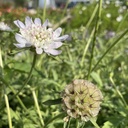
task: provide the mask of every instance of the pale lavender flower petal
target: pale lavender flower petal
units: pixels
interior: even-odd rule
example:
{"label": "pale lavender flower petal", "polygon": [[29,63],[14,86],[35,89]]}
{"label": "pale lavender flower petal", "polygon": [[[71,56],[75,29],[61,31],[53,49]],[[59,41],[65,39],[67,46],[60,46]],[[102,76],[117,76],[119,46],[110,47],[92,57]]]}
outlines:
{"label": "pale lavender flower petal", "polygon": [[19,23],[18,25],[17,20],[15,20],[14,23],[16,26],[20,28]]}
{"label": "pale lavender flower petal", "polygon": [[32,19],[31,18],[27,16],[25,19],[25,25],[27,26],[31,26],[32,22]]}
{"label": "pale lavender flower petal", "polygon": [[26,44],[27,42],[25,38],[21,35],[17,33],[16,32],[15,38],[17,41],[18,42],[21,44]]}
{"label": "pale lavender flower petal", "polygon": [[62,41],[66,40],[69,36],[67,35],[62,36],[57,38],[54,38],[55,41]]}
{"label": "pale lavender flower petal", "polygon": [[18,48],[24,48],[25,46],[25,44],[13,44]]}
{"label": "pale lavender flower petal", "polygon": [[59,28],[55,30],[53,34],[54,38],[59,37],[62,31],[62,28]]}
{"label": "pale lavender flower petal", "polygon": [[61,54],[62,51],[60,50],[48,49],[44,51],[47,53],[53,55],[57,55]]}
{"label": "pale lavender flower petal", "polygon": [[36,53],[38,54],[42,54],[43,52],[42,48],[40,48],[36,47]]}
{"label": "pale lavender flower petal", "polygon": [[39,18],[35,18],[34,23],[38,25],[41,25],[41,20]]}
{"label": "pale lavender flower petal", "polygon": [[63,44],[62,42],[54,42],[50,44],[49,47],[50,48],[54,49],[57,48],[61,47]]}
{"label": "pale lavender flower petal", "polygon": [[48,21],[49,23],[48,19],[43,23],[42,27],[45,28],[48,26]]}
{"label": "pale lavender flower petal", "polygon": [[25,27],[25,26],[21,21],[17,20],[13,22],[20,28],[24,29]]}

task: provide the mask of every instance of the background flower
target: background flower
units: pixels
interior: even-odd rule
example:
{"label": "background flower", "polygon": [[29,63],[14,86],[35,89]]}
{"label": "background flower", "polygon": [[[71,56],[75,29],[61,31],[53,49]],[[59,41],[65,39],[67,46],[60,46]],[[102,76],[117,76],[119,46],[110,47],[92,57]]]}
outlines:
{"label": "background flower", "polygon": [[0,22],[0,30],[5,31],[12,31],[12,30],[8,25],[3,22]]}

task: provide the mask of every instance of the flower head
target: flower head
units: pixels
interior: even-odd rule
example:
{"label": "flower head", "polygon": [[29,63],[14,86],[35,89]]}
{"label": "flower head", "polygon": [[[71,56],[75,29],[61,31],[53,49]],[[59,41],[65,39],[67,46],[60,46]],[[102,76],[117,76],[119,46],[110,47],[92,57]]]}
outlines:
{"label": "flower head", "polygon": [[8,25],[3,22],[0,22],[0,30],[5,31],[12,31],[12,30]]}
{"label": "flower head", "polygon": [[103,98],[101,91],[93,84],[85,80],[83,80],[77,79],[79,80],[74,80],[71,84],[67,85],[62,95],[63,103],[63,107],[66,112],[67,112],[68,116],[75,118],[79,118],[84,121],[88,121],[89,119],[94,117],[98,115],[100,109],[100,105]]}
{"label": "flower head", "polygon": [[27,16],[25,20],[25,24],[18,20],[14,21],[14,22],[20,29],[20,34],[18,33],[16,33],[15,37],[18,43],[14,45],[19,48],[30,47],[35,47],[37,55],[38,54],[42,54],[44,52],[48,54],[57,55],[61,53],[61,51],[59,50],[55,50],[58,48],[61,46],[62,46],[62,41],[66,40],[68,36],[69,35],[64,35],[60,37],[62,30],[61,28],[57,28],[54,32],[52,28],[47,28],[48,24],[48,20],[47,20],[42,24],[40,19],[39,18],[35,18],[34,23],[31,18]]}

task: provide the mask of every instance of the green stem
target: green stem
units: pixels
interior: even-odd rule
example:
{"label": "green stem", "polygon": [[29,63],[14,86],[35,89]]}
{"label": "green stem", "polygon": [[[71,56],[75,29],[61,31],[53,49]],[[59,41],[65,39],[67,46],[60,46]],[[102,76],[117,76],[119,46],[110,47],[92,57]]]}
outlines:
{"label": "green stem", "polygon": [[44,4],[43,15],[43,23],[45,21],[46,11],[46,0],[44,0]]}
{"label": "green stem", "polygon": [[39,117],[42,127],[44,127],[44,121],[43,121],[41,113],[38,102],[35,92],[35,91],[36,90],[32,89],[33,98],[34,98],[35,105],[37,109],[37,114],[38,112]]}
{"label": "green stem", "polygon": [[76,128],[80,128],[80,125],[79,120],[76,121],[77,125],[76,123]]}
{"label": "green stem", "polygon": [[117,33],[119,30],[122,26],[128,15],[128,13],[126,13],[123,17],[123,19],[120,23],[117,29]]}
{"label": "green stem", "polygon": [[71,119],[69,116],[69,120],[66,122],[64,122],[64,124],[63,128],[69,128],[70,127],[70,123]]}
{"label": "green stem", "polygon": [[59,118],[59,119],[63,117],[64,113],[60,113],[59,115],[55,116],[47,122],[45,124],[45,128],[51,123],[57,119]]}
{"label": "green stem", "polygon": [[127,104],[123,96],[119,90],[117,88],[113,80],[112,75],[110,77],[110,81],[111,81],[117,93],[126,107],[127,107]]}
{"label": "green stem", "polygon": [[6,94],[4,94],[6,106],[7,108],[8,120],[9,124],[9,128],[12,128],[12,123],[10,111],[8,98]]}
{"label": "green stem", "polygon": [[85,57],[89,46],[92,39],[94,33],[94,29],[93,29],[89,38],[85,47],[84,51],[81,62],[81,64],[80,62],[81,66],[83,66]]}
{"label": "green stem", "polygon": [[89,67],[89,71],[87,77],[87,79],[89,79],[92,68],[92,62],[94,54],[94,50],[96,41],[96,36],[98,31],[100,18],[101,18],[101,14],[102,4],[102,0],[99,0],[99,4],[98,13],[98,17],[97,17],[95,29],[93,41],[92,45],[91,54]]}
{"label": "green stem", "polygon": [[[16,92],[13,88],[13,87],[8,84],[1,76],[0,79],[5,85],[11,89],[15,96]],[[16,96],[16,97],[18,100],[20,104],[25,111],[27,111],[27,109],[19,97],[20,96]]]}
{"label": "green stem", "polygon": [[98,4],[96,4],[96,6],[90,18],[85,27],[85,31],[83,33],[83,39],[84,39],[87,31],[86,31],[90,25],[94,18],[96,14],[98,8]]}
{"label": "green stem", "polygon": [[93,125],[97,128],[100,128],[98,124],[97,124],[95,119],[93,118],[90,119],[90,120]]}
{"label": "green stem", "polygon": [[3,68],[3,64],[2,57],[2,51],[0,46],[0,67]]}
{"label": "green stem", "polygon": [[36,59],[37,55],[35,51],[34,54],[32,66],[28,75],[28,77],[19,91],[15,94],[13,98],[19,94],[27,84],[29,81],[32,75],[32,72],[34,68],[36,61]]}
{"label": "green stem", "polygon": [[128,31],[128,28],[123,34],[119,36],[120,37],[116,39],[118,40],[115,40],[113,44],[108,48],[98,61],[93,68],[92,71],[94,71],[98,65],[106,55],[113,47],[117,44]]}
{"label": "green stem", "polygon": [[67,0],[65,7],[63,12],[62,17],[63,18],[67,10],[68,5],[70,1],[71,0]]}

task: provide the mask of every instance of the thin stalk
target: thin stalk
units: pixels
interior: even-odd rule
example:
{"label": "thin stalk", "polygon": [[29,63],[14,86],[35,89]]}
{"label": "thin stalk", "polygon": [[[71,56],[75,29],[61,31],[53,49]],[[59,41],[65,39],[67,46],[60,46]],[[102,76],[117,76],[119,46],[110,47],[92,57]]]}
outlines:
{"label": "thin stalk", "polygon": [[117,44],[128,31],[128,28],[125,32],[124,30],[124,33],[117,38],[117,40],[115,40],[113,44],[108,48],[98,61],[92,69],[92,71],[94,71],[98,65],[106,55],[113,47]]}
{"label": "thin stalk", "polygon": [[125,106],[127,106],[127,104],[123,96],[119,90],[117,88],[113,80],[112,76],[110,76],[110,80],[112,83],[115,89],[117,94],[118,94]]}
{"label": "thin stalk", "polygon": [[29,81],[32,75],[32,72],[34,68],[36,61],[36,59],[37,55],[35,51],[34,54],[32,66],[29,73],[27,78],[23,85],[20,89],[14,96],[13,98],[19,94],[27,84]]}
{"label": "thin stalk", "polygon": [[86,123],[84,123],[81,128],[84,128],[85,124]]}
{"label": "thin stalk", "polygon": [[0,46],[0,67],[3,68],[3,64],[2,57],[2,51]]}
{"label": "thin stalk", "polygon": [[77,125],[76,123],[76,128],[80,128],[80,124],[78,120],[76,121]]}
{"label": "thin stalk", "polygon": [[8,98],[6,94],[4,94],[6,106],[7,110],[8,118],[9,128],[12,128],[12,123],[10,111]]}
{"label": "thin stalk", "polygon": [[87,77],[87,79],[89,79],[92,68],[92,62],[94,54],[94,50],[96,41],[96,36],[98,31],[99,25],[99,21],[101,17],[102,4],[102,0],[99,0],[99,4],[98,13],[98,17],[97,17],[95,29],[93,41],[92,45],[91,54],[89,67],[89,71]]}
{"label": "thin stalk", "polygon": [[54,121],[59,118],[59,119],[63,117],[64,113],[60,113],[59,115],[55,116],[47,122],[45,123],[45,127],[43,128],[47,128],[48,125]]}
{"label": "thin stalk", "polygon": [[97,125],[96,120],[92,118],[91,120],[90,118],[91,123],[97,128],[100,128],[98,124]]}
{"label": "thin stalk", "polygon": [[42,127],[44,127],[44,121],[43,121],[41,113],[38,102],[35,91],[36,90],[32,89],[33,98],[34,98],[35,105],[37,109],[37,114],[38,112],[39,117]]}
{"label": "thin stalk", "polygon": [[123,17],[123,18],[119,25],[117,29],[117,33],[118,32],[120,28],[121,28],[128,15],[128,13],[126,13]]}
{"label": "thin stalk", "polygon": [[[11,86],[1,77],[0,78],[0,79],[3,83],[4,84],[11,89],[14,95],[16,94],[16,93],[15,89]],[[25,111],[27,111],[27,109],[20,98],[18,97],[20,96],[16,96],[16,97],[18,100],[20,104]]]}
{"label": "thin stalk", "polygon": [[44,4],[43,15],[43,23],[45,21],[46,13],[46,0],[44,0]]}
{"label": "thin stalk", "polygon": [[90,18],[85,27],[85,30],[83,34],[83,40],[85,38],[86,32],[86,31],[90,25],[94,18],[96,14],[98,8],[98,4],[96,4],[96,6]]}
{"label": "thin stalk", "polygon": [[84,62],[84,61],[88,48],[93,37],[94,31],[94,29],[93,29],[90,36],[84,49],[84,51],[81,62],[80,63],[82,67]]}
{"label": "thin stalk", "polygon": [[70,123],[71,119],[70,116],[68,122],[65,122],[63,128],[69,128],[70,127]]}
{"label": "thin stalk", "polygon": [[[68,56],[70,62],[73,62],[73,59],[71,53],[70,55],[70,51],[68,47],[66,45],[66,49]],[[71,66],[72,72],[75,77],[75,70],[74,66]]]}
{"label": "thin stalk", "polygon": [[62,17],[63,18],[67,10],[68,5],[70,0],[67,0],[65,7],[63,12]]}
{"label": "thin stalk", "polygon": [[64,23],[68,21],[67,20],[71,18],[71,16],[69,15],[67,16],[66,16],[59,21],[58,23],[53,26],[53,28],[54,30]]}

